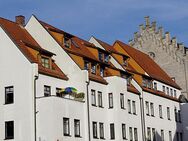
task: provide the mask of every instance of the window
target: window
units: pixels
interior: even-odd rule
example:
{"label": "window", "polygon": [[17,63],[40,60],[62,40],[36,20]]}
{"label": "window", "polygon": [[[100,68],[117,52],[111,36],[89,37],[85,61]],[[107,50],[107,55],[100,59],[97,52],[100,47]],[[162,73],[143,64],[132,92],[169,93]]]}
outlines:
{"label": "window", "polygon": [[134,101],[132,101],[132,104],[133,114],[136,115],[136,102]]}
{"label": "window", "polygon": [[154,90],[157,90],[157,84],[158,83],[154,82]]}
{"label": "window", "polygon": [[104,124],[103,123],[99,123],[100,135],[100,139],[104,139]]}
{"label": "window", "polygon": [[147,127],[147,141],[151,141],[151,131],[150,127]]}
{"label": "window", "polygon": [[5,139],[14,139],[14,121],[6,121],[5,124]]}
{"label": "window", "polygon": [[170,109],[171,108],[167,107],[167,119],[170,120]]}
{"label": "window", "polygon": [[64,136],[70,136],[70,132],[69,123],[69,118],[63,118],[63,128]]}
{"label": "window", "polygon": [[183,141],[183,133],[180,132],[179,134],[180,136],[180,141]]}
{"label": "window", "polygon": [[134,128],[134,140],[137,141],[138,141],[138,133],[137,128]]}
{"label": "window", "polygon": [[71,41],[68,37],[64,37],[64,45],[65,47],[70,48],[71,42]]}
{"label": "window", "polygon": [[98,91],[98,106],[101,107],[103,106],[102,99],[102,92]]}
{"label": "window", "polygon": [[131,100],[128,99],[128,113],[132,114],[131,113]]}
{"label": "window", "polygon": [[8,86],[10,87],[5,87],[5,104],[10,104],[14,102],[14,90],[13,86]]}
{"label": "window", "polygon": [[96,74],[96,65],[92,63],[91,66],[91,72],[92,74]]}
{"label": "window", "polygon": [[97,135],[97,122],[93,122],[93,138],[98,138]]}
{"label": "window", "polygon": [[146,101],[145,103],[146,105],[146,115],[149,115],[149,102]]}
{"label": "window", "polygon": [[100,61],[103,61],[103,53],[99,52],[98,53],[99,57],[98,55]]}
{"label": "window", "polygon": [[151,141],[156,141],[155,128],[152,128],[152,138],[153,140]]}
{"label": "window", "polygon": [[80,120],[74,119],[74,129],[75,137],[80,137]]}
{"label": "window", "polygon": [[145,87],[147,87],[147,81],[144,77],[143,80],[142,85]]}
{"label": "window", "polygon": [[51,94],[51,87],[46,85],[44,85],[44,96],[50,96]]}
{"label": "window", "polygon": [[110,123],[110,133],[111,139],[115,139],[115,130],[113,122],[111,125]]}
{"label": "window", "polygon": [[174,97],[176,98],[177,97],[176,90],[174,90]]}
{"label": "window", "polygon": [[170,88],[166,87],[167,91],[167,95],[169,95],[169,89]]}
{"label": "window", "polygon": [[96,106],[96,97],[95,90],[91,90],[91,102],[92,106]]}
{"label": "window", "polygon": [[111,93],[109,93],[109,108],[113,108],[113,94]]}
{"label": "window", "polygon": [[107,64],[109,61],[109,55],[108,54],[104,54],[104,59],[106,60],[104,60]]}
{"label": "window", "polygon": [[133,141],[133,136],[132,127],[129,127],[129,137],[130,141]]}
{"label": "window", "polygon": [[150,103],[151,115],[152,116],[154,116],[154,104],[152,103]]}
{"label": "window", "polygon": [[162,118],[163,118],[162,113],[162,105],[159,105],[159,117]]}
{"label": "window", "polygon": [[49,58],[43,57],[41,59],[42,66],[46,68],[50,68],[50,62]]}
{"label": "window", "polygon": [[62,97],[62,96],[60,92],[61,92],[61,88],[56,88],[56,96],[61,97]]}
{"label": "window", "polygon": [[124,106],[124,94],[120,93],[120,103],[121,109],[122,109],[126,108]]}
{"label": "window", "polygon": [[176,141],[179,141],[179,134],[180,133],[176,132]]}
{"label": "window", "polygon": [[178,111],[178,117],[180,123],[181,121],[181,113],[179,109]]}
{"label": "window", "polygon": [[123,66],[127,66],[128,65],[127,62],[127,57],[123,56]]}
{"label": "window", "polygon": [[173,98],[173,91],[171,87],[170,92],[170,93]]}
{"label": "window", "polygon": [[122,124],[122,138],[125,139],[126,139],[126,125],[124,124]]}
{"label": "window", "polygon": [[169,131],[169,141],[172,141],[172,133],[173,132]]}
{"label": "window", "polygon": [[88,61],[84,61],[84,70],[89,70],[89,62]]}
{"label": "window", "polygon": [[100,67],[100,76],[103,77],[104,77],[104,68],[102,67]]}
{"label": "window", "polygon": [[164,141],[164,130],[161,130],[161,141]]}
{"label": "window", "polygon": [[165,86],[163,84],[163,91],[165,94]]}
{"label": "window", "polygon": [[176,123],[178,121],[177,118],[177,110],[175,106],[174,111],[175,119]]}

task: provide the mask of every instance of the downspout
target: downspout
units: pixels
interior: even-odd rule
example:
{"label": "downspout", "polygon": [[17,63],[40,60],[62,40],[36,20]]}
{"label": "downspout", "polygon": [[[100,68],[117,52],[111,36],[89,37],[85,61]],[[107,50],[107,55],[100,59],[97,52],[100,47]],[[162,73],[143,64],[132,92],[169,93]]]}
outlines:
{"label": "downspout", "polygon": [[37,128],[36,117],[37,112],[36,109],[36,81],[38,80],[38,76],[33,76],[35,77],[34,80],[34,133],[35,141],[37,141],[37,129],[36,126]]}
{"label": "downspout", "polygon": [[[139,94],[140,104],[141,118],[142,134],[142,140],[145,141],[146,139],[146,137],[145,134],[146,136],[145,132],[146,134],[145,127],[145,121],[144,108],[143,95],[143,90],[140,96]],[[142,95],[142,96],[141,97],[141,95]]]}
{"label": "downspout", "polygon": [[90,127],[90,112],[89,108],[90,110],[89,105],[90,107],[89,100],[89,85],[90,81],[88,81],[90,80],[86,81],[87,93],[87,108],[88,106],[87,110],[88,116],[87,114],[88,118],[88,135],[89,141],[91,141]]}

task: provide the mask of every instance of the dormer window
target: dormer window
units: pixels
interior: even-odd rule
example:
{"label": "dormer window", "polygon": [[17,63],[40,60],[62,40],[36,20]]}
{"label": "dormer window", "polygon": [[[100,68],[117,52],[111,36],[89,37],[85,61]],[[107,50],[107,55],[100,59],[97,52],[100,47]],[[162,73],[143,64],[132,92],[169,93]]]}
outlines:
{"label": "dormer window", "polygon": [[109,61],[109,55],[108,54],[104,54],[104,60],[107,64]]}
{"label": "dormer window", "polygon": [[89,62],[88,61],[84,61],[84,70],[89,70]]}
{"label": "dormer window", "polygon": [[157,84],[158,83],[154,82],[154,90],[157,90]]}
{"label": "dormer window", "polygon": [[100,67],[100,76],[103,77],[104,77],[104,68],[102,67]]}
{"label": "dormer window", "polygon": [[99,60],[102,61],[103,61],[103,53],[99,52],[98,56],[99,54]]}
{"label": "dormer window", "polygon": [[96,74],[96,65],[92,63],[91,66],[91,72],[92,74]]}
{"label": "dormer window", "polygon": [[49,69],[50,67],[50,59],[46,57],[42,57],[41,60],[42,66]]}
{"label": "dormer window", "polygon": [[128,77],[127,80],[127,85],[130,86],[131,84],[131,82],[132,78],[130,77]]}
{"label": "dormer window", "polygon": [[64,46],[68,48],[70,48],[71,42],[69,38],[65,37],[64,38]]}
{"label": "dormer window", "polygon": [[123,58],[123,66],[127,66],[128,65],[127,60],[127,59],[124,55]]}
{"label": "dormer window", "polygon": [[143,86],[148,88],[151,89],[152,87],[152,80],[144,78],[143,79],[143,83],[142,81],[143,85],[142,83]]}

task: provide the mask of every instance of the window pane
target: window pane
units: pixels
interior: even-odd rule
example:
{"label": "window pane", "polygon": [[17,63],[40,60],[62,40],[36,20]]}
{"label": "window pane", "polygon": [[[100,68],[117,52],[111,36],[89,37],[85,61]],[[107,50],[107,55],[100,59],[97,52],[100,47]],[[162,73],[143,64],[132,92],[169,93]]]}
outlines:
{"label": "window pane", "polygon": [[96,97],[95,90],[91,90],[91,104],[94,106],[96,106]]}
{"label": "window pane", "polygon": [[99,123],[100,133],[100,138],[103,139],[104,139],[104,124],[103,123]]}
{"label": "window pane", "polygon": [[5,104],[10,104],[14,102],[14,90],[13,86],[9,86],[11,87],[5,87]]}
{"label": "window pane", "polygon": [[126,125],[124,124],[122,124],[122,135],[123,139],[126,139]]}
{"label": "window pane", "polygon": [[121,93],[120,96],[120,105],[123,110],[124,108],[124,94]]}
{"label": "window pane", "polygon": [[75,119],[74,121],[74,125],[75,137],[80,137],[80,120]]}
{"label": "window pane", "polygon": [[93,122],[93,138],[97,138],[97,122]]}
{"label": "window pane", "polygon": [[137,128],[134,128],[134,137],[135,141],[138,141],[138,135]]}
{"label": "window pane", "polygon": [[129,127],[129,135],[130,141],[133,141],[133,138],[132,127]]}
{"label": "window pane", "polygon": [[111,93],[109,93],[109,108],[113,108],[113,94]]}
{"label": "window pane", "polygon": [[63,118],[63,126],[64,136],[69,136],[70,135],[69,122],[69,118]]}
{"label": "window pane", "polygon": [[150,127],[147,127],[147,141],[151,141],[151,131]]}
{"label": "window pane", "polygon": [[98,92],[98,106],[101,107],[102,107],[102,92]]}
{"label": "window pane", "polygon": [[133,113],[134,114],[136,114],[136,105],[135,101],[132,101]]}
{"label": "window pane", "polygon": [[8,121],[6,122],[5,123],[5,139],[14,139],[14,121]]}
{"label": "window pane", "polygon": [[110,131],[111,139],[115,139],[115,133],[114,124],[110,124]]}

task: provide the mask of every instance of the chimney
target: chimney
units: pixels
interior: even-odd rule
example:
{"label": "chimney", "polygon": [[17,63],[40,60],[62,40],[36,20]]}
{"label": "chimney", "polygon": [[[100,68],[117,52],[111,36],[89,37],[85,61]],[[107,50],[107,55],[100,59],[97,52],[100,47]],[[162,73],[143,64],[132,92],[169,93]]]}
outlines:
{"label": "chimney", "polygon": [[25,17],[21,15],[15,17],[16,23],[22,26],[25,26]]}
{"label": "chimney", "polygon": [[146,16],[145,19],[146,27],[150,26],[150,21],[149,16]]}
{"label": "chimney", "polygon": [[172,43],[176,48],[177,44],[177,40],[176,37],[173,37],[172,39]]}

